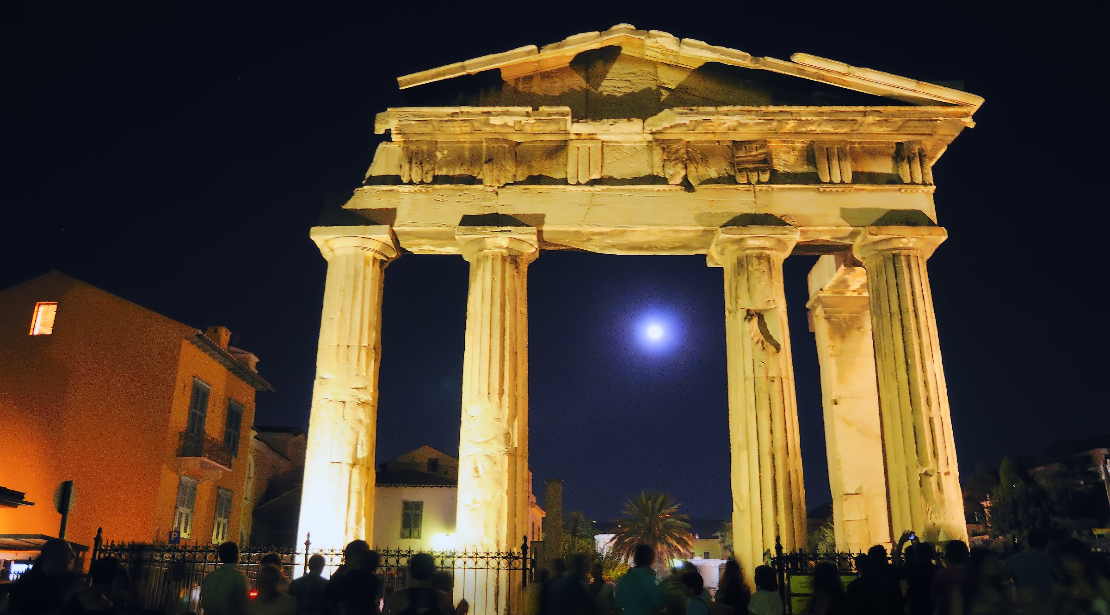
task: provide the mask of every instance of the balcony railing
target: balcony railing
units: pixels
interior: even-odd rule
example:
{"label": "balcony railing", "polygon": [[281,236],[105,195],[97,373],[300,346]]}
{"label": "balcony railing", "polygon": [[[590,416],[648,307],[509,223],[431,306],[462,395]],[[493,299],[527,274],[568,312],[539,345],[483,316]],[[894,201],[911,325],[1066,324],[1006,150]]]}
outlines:
{"label": "balcony railing", "polygon": [[176,457],[189,458],[202,458],[207,459],[227,469],[231,469],[232,461],[232,451],[220,441],[204,434],[196,434],[183,431],[179,435],[179,445]]}

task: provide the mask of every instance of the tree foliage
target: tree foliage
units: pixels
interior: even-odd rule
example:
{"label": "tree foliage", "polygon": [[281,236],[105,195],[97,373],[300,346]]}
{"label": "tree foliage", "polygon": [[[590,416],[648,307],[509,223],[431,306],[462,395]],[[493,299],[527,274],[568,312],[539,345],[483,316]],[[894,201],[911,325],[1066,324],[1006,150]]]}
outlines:
{"label": "tree foliage", "polygon": [[999,485],[992,490],[990,501],[989,522],[989,534],[995,538],[1012,536],[1023,541],[1031,529],[1048,530],[1050,518],[1045,490],[1026,478],[1015,460],[1005,457],[999,470]]}
{"label": "tree foliage", "polygon": [[562,556],[568,562],[576,555],[584,555],[591,560],[596,557],[596,544],[595,537],[598,533],[596,524],[580,511],[572,511],[563,517],[563,533]]}
{"label": "tree foliage", "polygon": [[692,551],[692,537],[686,515],[678,512],[680,505],[669,495],[659,492],[645,491],[625,502],[624,517],[617,520],[618,524],[612,546],[613,553],[626,559],[631,557],[636,546],[641,543],[652,546],[655,550],[657,563],[669,564],[671,560],[689,557]]}

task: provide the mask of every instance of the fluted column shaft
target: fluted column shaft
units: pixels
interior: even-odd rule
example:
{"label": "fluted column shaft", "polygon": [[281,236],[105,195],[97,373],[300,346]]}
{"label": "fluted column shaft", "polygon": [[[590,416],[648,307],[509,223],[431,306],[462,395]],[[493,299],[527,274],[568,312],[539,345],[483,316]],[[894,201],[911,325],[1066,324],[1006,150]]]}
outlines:
{"label": "fluted column shaft", "polygon": [[312,549],[341,548],[351,540],[362,539],[373,544],[376,429],[383,279],[385,266],[398,255],[397,244],[388,226],[363,227],[317,227],[310,232],[328,263],[306,455],[301,510],[298,528],[298,545],[311,533]]}
{"label": "fluted column shaft", "polygon": [[731,227],[719,229],[709,258],[724,268],[730,440],[731,444],[733,508],[733,548],[749,581],[756,566],[762,564],[766,550],[773,552],[777,536],[788,551],[805,544],[806,514],[795,395],[782,270],[783,261],[799,238],[797,228],[777,227]]}
{"label": "fluted column shaft", "polygon": [[833,256],[822,256],[809,275],[811,296],[808,304],[820,365],[823,413],[836,547],[840,552],[861,552],[876,544],[892,545],[883,462],[882,438],[870,313],[865,270],[861,267],[838,264]]}
{"label": "fluted column shaft", "polygon": [[885,466],[892,528],[895,534],[912,529],[929,540],[967,539],[967,535],[948,399],[926,261],[948,234],[939,227],[868,227],[860,230],[853,249],[867,271],[885,455]]}
{"label": "fluted column shaft", "polygon": [[[483,227],[462,227],[456,232],[461,252],[470,265],[463,372],[457,524],[457,539],[459,548],[486,551],[518,550],[529,526],[527,364],[527,266],[538,254],[538,239],[535,229]],[[456,599],[466,597],[474,614],[505,613],[504,595],[494,584],[475,579],[456,586]]]}

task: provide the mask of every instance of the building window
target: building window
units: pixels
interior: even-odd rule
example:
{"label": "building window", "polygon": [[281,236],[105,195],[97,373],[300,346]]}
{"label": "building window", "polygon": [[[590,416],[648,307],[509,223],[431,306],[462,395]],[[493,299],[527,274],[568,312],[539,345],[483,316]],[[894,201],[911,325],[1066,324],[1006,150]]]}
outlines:
{"label": "building window", "polygon": [[423,501],[403,501],[401,539],[421,539],[423,508]]}
{"label": "building window", "polygon": [[432,458],[427,460],[427,471],[434,472],[438,471],[439,464],[437,463],[440,461],[436,458]]}
{"label": "building window", "polygon": [[30,333],[30,335],[51,335],[55,319],[57,308],[57,302],[40,302],[35,305]]}
{"label": "building window", "polygon": [[237,457],[239,443],[241,430],[242,417],[244,412],[243,406],[237,402],[229,399],[228,402],[227,419],[225,429],[224,443],[226,447],[230,449],[232,457]]}
{"label": "building window", "polygon": [[192,392],[186,429],[186,433],[199,438],[203,438],[210,388],[208,385],[198,379],[194,378]]}
{"label": "building window", "polygon": [[191,536],[192,525],[197,486],[199,481],[195,478],[183,475],[179,477],[179,483],[173,529],[179,532],[181,538],[185,539]]}
{"label": "building window", "polygon": [[217,488],[217,493],[212,540],[212,544],[219,544],[225,542],[229,534],[229,527],[233,497],[233,493],[229,490],[222,488]]}
{"label": "building window", "polygon": [[709,559],[710,557],[710,552],[708,551],[704,551],[703,554],[703,559]]}

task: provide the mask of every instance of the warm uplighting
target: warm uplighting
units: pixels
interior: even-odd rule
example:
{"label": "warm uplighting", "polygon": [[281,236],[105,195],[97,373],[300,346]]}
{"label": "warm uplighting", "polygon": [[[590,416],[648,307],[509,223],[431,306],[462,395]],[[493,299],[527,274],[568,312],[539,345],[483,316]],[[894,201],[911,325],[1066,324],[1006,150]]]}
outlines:
{"label": "warm uplighting", "polygon": [[30,335],[51,335],[52,331],[57,309],[57,302],[38,302],[35,307],[30,333]]}
{"label": "warm uplighting", "polygon": [[454,535],[445,533],[436,533],[431,538],[432,551],[453,551],[456,547],[456,538]]}

